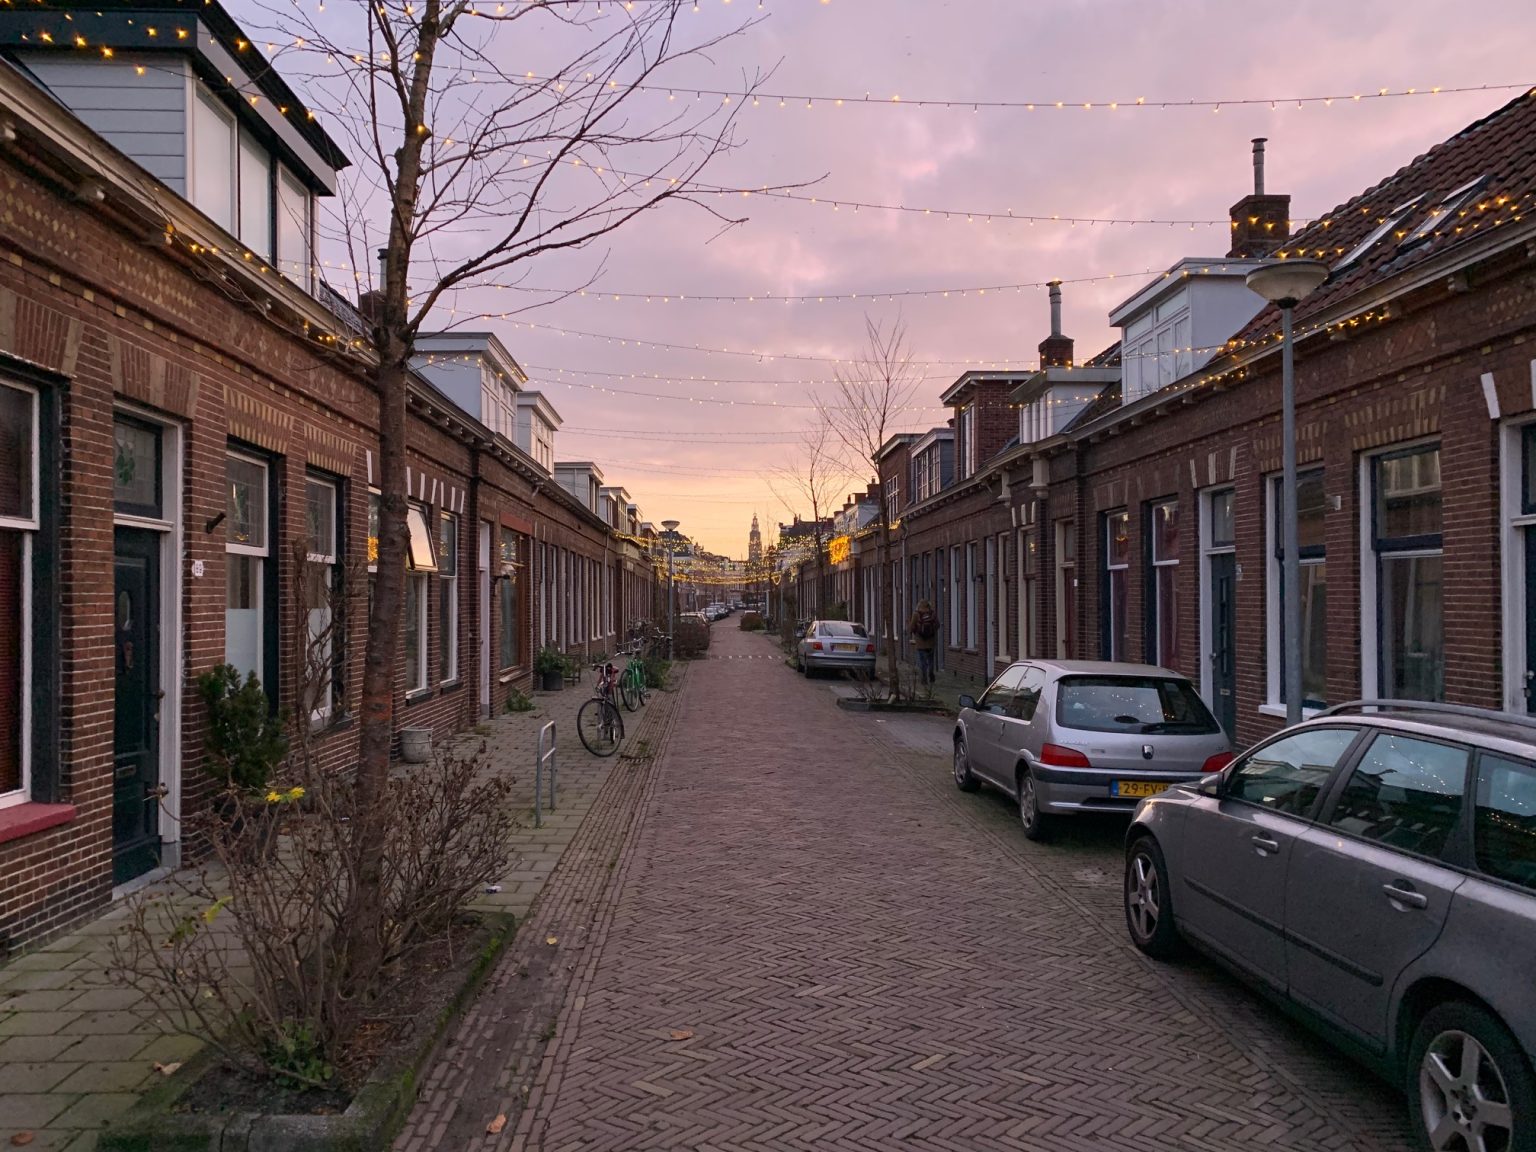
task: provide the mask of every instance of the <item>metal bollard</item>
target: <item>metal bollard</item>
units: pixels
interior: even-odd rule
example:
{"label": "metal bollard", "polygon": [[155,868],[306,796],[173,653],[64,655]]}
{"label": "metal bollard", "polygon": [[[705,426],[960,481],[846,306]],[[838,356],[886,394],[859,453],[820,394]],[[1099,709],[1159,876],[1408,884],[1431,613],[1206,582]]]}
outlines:
{"label": "metal bollard", "polygon": [[548,809],[552,813],[556,807],[556,776],[557,772],[556,749],[556,726],[554,721],[549,721],[540,729],[535,766],[535,802],[534,811],[536,827],[542,827],[542,800],[544,765],[548,762],[549,788],[549,798]]}

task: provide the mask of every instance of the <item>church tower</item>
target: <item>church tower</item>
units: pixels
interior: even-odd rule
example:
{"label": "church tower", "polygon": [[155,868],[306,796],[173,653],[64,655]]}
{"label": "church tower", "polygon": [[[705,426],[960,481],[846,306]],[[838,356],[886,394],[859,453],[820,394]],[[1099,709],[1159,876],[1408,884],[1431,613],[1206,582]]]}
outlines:
{"label": "church tower", "polygon": [[757,518],[754,513],[750,531],[747,557],[748,563],[759,563],[762,558],[762,545],[761,534]]}

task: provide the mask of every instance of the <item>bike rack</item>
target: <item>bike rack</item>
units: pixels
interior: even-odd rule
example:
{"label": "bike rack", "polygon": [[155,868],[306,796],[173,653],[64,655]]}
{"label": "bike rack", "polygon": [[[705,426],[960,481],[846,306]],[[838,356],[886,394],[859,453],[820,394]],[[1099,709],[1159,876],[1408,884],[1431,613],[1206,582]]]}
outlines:
{"label": "bike rack", "polygon": [[534,807],[535,827],[542,827],[542,817],[541,804],[542,800],[544,765],[548,763],[549,797],[548,810],[553,813],[556,808],[556,782],[557,772],[556,749],[556,726],[554,721],[549,721],[540,729],[535,765],[535,802]]}

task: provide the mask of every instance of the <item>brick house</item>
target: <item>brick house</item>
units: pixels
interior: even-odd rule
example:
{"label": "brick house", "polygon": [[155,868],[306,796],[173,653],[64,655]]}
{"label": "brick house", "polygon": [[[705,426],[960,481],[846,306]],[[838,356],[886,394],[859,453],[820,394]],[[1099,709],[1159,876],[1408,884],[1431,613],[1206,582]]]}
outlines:
{"label": "brick house", "polygon": [[[156,8],[160,50],[149,51],[129,9],[0,12],[0,97],[7,145],[0,152],[0,702],[0,955],[31,945],[106,904],[115,889],[181,860],[181,819],[204,803],[213,785],[201,771],[204,718],[195,683],[208,668],[226,661],[257,674],[278,707],[307,718],[324,763],[343,768],[355,753],[367,601],[363,587],[332,605],[317,589],[342,588],[367,570],[378,409],[359,346],[361,315],[318,279],[314,254],[316,199],[333,191],[345,158],[215,3]],[[535,644],[609,649],[622,626],[614,605],[652,602],[655,570],[641,543],[553,483],[548,463],[422,374],[410,386],[408,429],[410,566],[395,723],[444,733],[502,707],[511,689],[526,687]],[[335,609],[347,614],[317,676],[305,673],[308,645]],[[112,57],[41,48],[46,28],[116,49]],[[512,389],[514,409],[540,415],[539,405]],[[231,83],[261,94],[259,100],[230,97]]]}

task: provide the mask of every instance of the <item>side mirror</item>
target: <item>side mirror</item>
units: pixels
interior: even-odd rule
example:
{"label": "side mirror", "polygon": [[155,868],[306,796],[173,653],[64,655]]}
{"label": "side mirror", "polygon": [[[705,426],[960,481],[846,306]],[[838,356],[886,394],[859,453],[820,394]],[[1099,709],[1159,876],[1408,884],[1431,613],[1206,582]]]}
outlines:
{"label": "side mirror", "polygon": [[976,707],[976,701],[971,695],[960,695],[958,702],[958,706],[961,711],[969,709],[973,711]]}
{"label": "side mirror", "polygon": [[1224,770],[1202,779],[1197,791],[1202,795],[1218,799],[1222,797],[1225,791],[1226,774]]}

